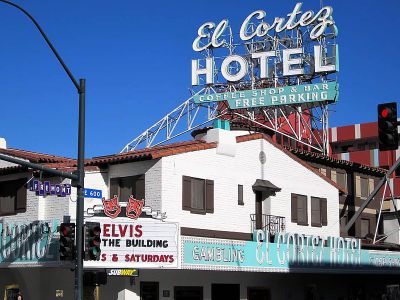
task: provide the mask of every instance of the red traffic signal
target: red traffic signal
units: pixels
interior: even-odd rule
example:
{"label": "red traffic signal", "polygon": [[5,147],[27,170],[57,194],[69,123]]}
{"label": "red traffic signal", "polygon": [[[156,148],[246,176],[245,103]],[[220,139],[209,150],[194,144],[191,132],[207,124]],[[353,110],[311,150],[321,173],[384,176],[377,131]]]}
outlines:
{"label": "red traffic signal", "polygon": [[62,223],[59,228],[60,235],[59,244],[59,248],[60,260],[73,260],[75,257],[75,224],[73,223]]}
{"label": "red traffic signal", "polygon": [[398,135],[397,124],[398,126],[397,117],[397,102],[392,102],[390,103],[378,104],[378,130],[379,146],[379,150],[394,150],[398,148]]}
{"label": "red traffic signal", "polygon": [[100,250],[101,242],[101,236],[100,238],[101,230],[100,223],[96,222],[87,222],[85,225],[85,260],[98,260],[100,259],[101,249]]}

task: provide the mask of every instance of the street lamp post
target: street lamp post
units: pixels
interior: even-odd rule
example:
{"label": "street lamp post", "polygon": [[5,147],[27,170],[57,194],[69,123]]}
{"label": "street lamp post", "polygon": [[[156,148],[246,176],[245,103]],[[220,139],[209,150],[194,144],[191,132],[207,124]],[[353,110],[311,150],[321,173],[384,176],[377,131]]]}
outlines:
{"label": "street lamp post", "polygon": [[38,164],[34,164],[26,161],[0,154],[0,159],[25,166],[37,170],[60,176],[74,180],[77,184],[77,196],[76,219],[76,237],[75,282],[75,291],[74,296],[75,300],[82,300],[83,294],[83,243],[84,199],[84,176],[85,134],[85,95],[86,91],[85,84],[85,79],[81,79],[77,81],[56,50],[36,20],[24,9],[18,5],[7,0],[0,0],[0,2],[7,4],[16,8],[25,14],[34,24],[60,63],[77,90],[79,97],[78,140],[77,171],[72,173],[58,171]]}

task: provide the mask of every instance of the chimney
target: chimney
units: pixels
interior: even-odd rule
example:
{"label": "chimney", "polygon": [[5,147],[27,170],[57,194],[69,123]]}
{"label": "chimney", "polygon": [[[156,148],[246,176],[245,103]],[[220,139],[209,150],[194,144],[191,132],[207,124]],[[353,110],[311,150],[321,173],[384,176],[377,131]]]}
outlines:
{"label": "chimney", "polygon": [[0,137],[0,149],[6,149],[7,147],[6,140],[5,139]]}
{"label": "chimney", "polygon": [[213,127],[212,129],[208,129],[206,133],[200,138],[208,143],[217,142],[217,154],[229,156],[234,157],[236,153],[236,135],[230,130],[230,126],[229,121],[216,119],[218,120],[214,120]]}

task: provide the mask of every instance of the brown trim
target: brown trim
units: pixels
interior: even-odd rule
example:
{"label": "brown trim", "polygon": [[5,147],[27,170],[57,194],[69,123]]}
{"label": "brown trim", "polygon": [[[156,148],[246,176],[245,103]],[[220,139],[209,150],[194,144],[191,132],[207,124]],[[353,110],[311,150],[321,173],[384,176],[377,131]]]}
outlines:
{"label": "brown trim", "polygon": [[190,236],[204,237],[211,238],[230,239],[235,240],[240,240],[251,241],[252,239],[252,234],[250,233],[239,232],[223,231],[212,230],[195,228],[181,227],[181,235]]}

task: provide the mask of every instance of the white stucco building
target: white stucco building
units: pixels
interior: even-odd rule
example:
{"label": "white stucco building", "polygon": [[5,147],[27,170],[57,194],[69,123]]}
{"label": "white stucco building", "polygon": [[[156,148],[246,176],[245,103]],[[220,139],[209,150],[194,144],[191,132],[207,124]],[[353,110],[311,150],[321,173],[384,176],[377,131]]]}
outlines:
{"label": "white stucco building", "polygon": [[[100,286],[101,299],[222,299],[221,294],[227,299],[303,299],[306,293],[315,293],[329,299],[345,296],[348,290],[329,289],[329,272],[368,273],[364,264],[360,240],[340,237],[339,197],[346,192],[333,181],[263,134],[250,134],[246,132],[217,129],[210,129],[196,136],[194,140],[109,156],[96,157],[86,162],[85,188],[100,192],[105,201],[118,197],[118,205],[107,212],[119,214],[113,218],[103,212],[102,197],[86,195],[85,202],[86,221],[101,220],[102,232],[102,258],[98,261],[85,262],[86,271],[103,271],[115,267],[139,269],[138,277],[108,276],[107,284]],[[68,181],[35,173],[20,167],[7,165],[0,169],[0,185],[21,178],[18,189],[25,191],[9,199],[10,203],[15,200],[14,212],[9,208],[0,219],[3,229],[0,270],[0,288],[17,288],[32,299],[72,298],[73,274],[70,263],[58,260],[57,225],[62,222],[74,222],[76,198],[76,190],[72,186],[70,195],[52,195],[29,189],[31,180],[70,185]],[[74,170],[74,161],[69,159],[8,149],[0,149],[4,153],[63,170]],[[144,207],[128,202],[131,195],[137,200],[144,200]],[[17,224],[31,224],[25,230]],[[27,200],[19,203],[20,194]],[[135,212],[142,214],[136,219]],[[17,204],[23,206],[17,211]]]}

